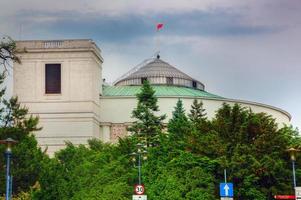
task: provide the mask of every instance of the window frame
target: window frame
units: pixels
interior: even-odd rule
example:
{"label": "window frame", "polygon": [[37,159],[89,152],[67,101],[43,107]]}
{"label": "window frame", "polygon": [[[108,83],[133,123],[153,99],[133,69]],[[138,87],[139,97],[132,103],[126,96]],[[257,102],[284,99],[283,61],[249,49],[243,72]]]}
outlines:
{"label": "window frame", "polygon": [[166,77],[166,84],[169,85],[173,85],[174,84],[173,77]]}
{"label": "window frame", "polygon": [[[44,91],[46,95],[57,95],[62,93],[62,64],[60,63],[45,63],[45,77],[44,75],[45,80],[45,84]],[[55,73],[55,70],[53,71],[50,70],[51,67],[55,67],[58,68],[56,72],[58,72],[59,73],[51,76],[49,73]],[[52,81],[59,81],[58,83],[54,84],[53,83],[51,84]]]}
{"label": "window frame", "polygon": [[146,77],[142,77],[141,80],[141,84],[144,84],[144,81],[147,81],[149,79]]}
{"label": "window frame", "polygon": [[193,88],[197,88],[197,81],[192,80],[194,81],[192,81],[192,86]]}

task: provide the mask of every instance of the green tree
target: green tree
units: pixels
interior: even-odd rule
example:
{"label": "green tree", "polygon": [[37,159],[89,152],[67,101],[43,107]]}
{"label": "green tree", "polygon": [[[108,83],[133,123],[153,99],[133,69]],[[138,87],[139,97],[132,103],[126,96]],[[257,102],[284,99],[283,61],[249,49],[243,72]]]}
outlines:
{"label": "green tree", "polygon": [[[211,124],[207,118],[205,110],[203,107],[203,102],[196,99],[194,99],[193,103],[191,106],[190,112],[188,115],[189,119],[192,123],[194,132],[193,130],[191,133],[188,137],[189,143],[189,148],[192,152],[197,153],[203,155],[212,155],[216,152],[212,149],[216,148],[217,143],[221,142],[220,141],[214,131],[211,131]],[[207,149],[202,147],[207,146]]]}
{"label": "green tree", "polygon": [[172,114],[172,118],[169,120],[168,127],[168,131],[171,144],[172,142],[180,148],[182,148],[186,147],[188,135],[191,134],[192,130],[192,125],[190,121],[188,119],[185,113],[185,110],[182,102],[179,98]]}
{"label": "green tree", "polygon": [[[185,199],[192,200],[196,199],[205,200],[212,200],[216,199],[214,195],[214,179],[213,172],[217,164],[215,161],[210,160],[206,157],[201,157],[185,151],[178,151],[178,154],[173,154],[169,151],[167,151],[160,155],[151,153],[149,160],[144,169],[144,173],[146,173],[146,180],[145,185],[147,194],[150,199],[174,200],[174,199],[178,200]],[[177,148],[174,145],[173,148]]]}
{"label": "green tree", "polygon": [[[13,177],[13,193],[18,193],[22,191],[29,191],[31,186],[35,184],[39,177],[40,173],[40,162],[46,157],[38,146],[35,138],[32,132],[40,130],[38,126],[38,117],[28,116],[28,110],[19,104],[17,97],[13,97],[8,100],[4,99],[5,88],[3,86],[3,82],[5,78],[5,71],[0,76],[0,87],[2,88],[0,92],[0,139],[12,138],[18,141],[18,144],[13,148],[13,152],[11,173]],[[0,62],[3,66],[10,62],[20,62],[19,58],[16,55],[16,47],[14,42],[10,38],[7,40],[1,40],[0,45]],[[5,186],[5,165],[0,165],[0,187],[0,194],[4,194]],[[2,155],[5,151],[5,146],[1,144],[0,151]],[[4,155],[0,157],[0,163],[5,163]]]}
{"label": "green tree", "polygon": [[[172,133],[168,132],[168,137],[161,137],[160,146],[149,149],[148,159],[145,165],[143,165],[143,169],[144,181],[148,198],[153,199],[160,199],[164,200],[175,199],[191,199],[210,200],[216,199],[214,195],[215,191],[214,187],[215,183],[213,171],[214,173],[218,165],[217,161],[202,155],[198,155],[188,151],[184,148],[187,144],[188,140],[185,140],[185,134],[176,134],[174,138],[171,134],[181,131],[189,132],[191,125],[184,113],[184,110],[180,101],[178,101],[177,112],[174,112],[175,116],[174,120],[169,125],[173,132]],[[183,123],[181,128],[179,124],[184,121],[177,119],[183,119],[188,123]]]}
{"label": "green tree", "polygon": [[[273,199],[274,194],[291,194],[292,192],[290,160],[286,149],[292,145],[296,147],[301,145],[298,131],[288,126],[279,129],[274,118],[263,113],[254,113],[250,110],[237,105],[232,106],[225,104],[217,112],[215,117],[211,120],[207,120],[208,130],[196,130],[195,125],[186,117],[182,102],[179,100],[168,126],[168,134],[163,134],[159,139],[161,144],[148,149],[148,160],[142,164],[142,178],[149,199],[190,199],[211,200],[219,198],[219,184],[223,179],[223,170],[227,167],[228,181],[234,183],[235,191],[235,199],[243,200],[248,199]],[[129,156],[138,139],[134,136],[118,140],[119,144],[105,144],[96,140],[89,141],[89,146],[75,146],[69,143],[66,149],[62,150],[42,165],[42,174],[39,181],[41,186],[40,190],[34,192],[34,199],[77,199],[129,199],[133,193],[133,186],[136,182],[137,176],[137,169],[132,166]],[[191,140],[186,140],[188,134],[194,134],[195,139],[194,143],[195,149],[185,148],[191,145]],[[301,159],[297,159],[297,166],[301,164]],[[301,172],[297,170],[297,176]]]}
{"label": "green tree", "polygon": [[199,124],[207,120],[206,113],[205,114],[205,109],[203,107],[203,103],[201,100],[199,103],[197,99],[194,99],[193,104],[191,106],[190,114],[188,114],[189,118],[193,123],[198,124]]}
{"label": "green tree", "polygon": [[132,115],[133,118],[138,119],[133,124],[128,130],[138,137],[142,140],[145,140],[147,146],[158,143],[158,138],[162,131],[163,125],[163,121],[166,117],[165,115],[157,116],[154,114],[159,111],[157,103],[157,99],[154,94],[156,93],[148,81],[144,81],[143,85],[141,89],[141,92],[137,94],[137,101],[138,99],[137,107],[133,110]]}
{"label": "green tree", "polygon": [[7,66],[8,66],[10,62],[16,62],[20,63],[20,58],[17,56],[18,50],[17,50],[15,41],[13,40],[9,37],[2,37],[4,38],[0,39],[0,64],[1,66],[2,64],[7,72]]}
{"label": "green tree", "polygon": [[[231,106],[225,103],[222,108],[218,110],[217,114],[213,122],[213,128],[221,139],[225,149],[224,154],[220,154],[221,160],[221,173],[223,167],[228,168],[229,180],[233,181],[236,187],[235,196],[239,199],[273,199],[273,195],[278,194],[289,194],[293,192],[290,177],[290,163],[286,150],[294,141],[295,130],[286,127],[279,129],[275,120],[270,116],[264,113],[254,113],[250,110],[243,108],[237,104]],[[222,174],[218,175],[217,171],[217,178],[221,178]]]}
{"label": "green tree", "polygon": [[132,194],[134,182],[133,181],[136,174],[134,169],[131,164],[128,154],[129,154],[127,148],[124,148],[125,143],[130,144],[127,138],[122,143],[117,145],[105,144],[97,140],[91,140],[88,147],[81,145],[77,147],[70,143],[68,143],[66,148],[57,153],[49,162],[44,162],[42,171],[43,173],[40,180],[41,189],[34,194],[34,199],[52,200],[53,199],[70,200],[91,199],[108,200],[110,199],[125,200],[130,198]]}

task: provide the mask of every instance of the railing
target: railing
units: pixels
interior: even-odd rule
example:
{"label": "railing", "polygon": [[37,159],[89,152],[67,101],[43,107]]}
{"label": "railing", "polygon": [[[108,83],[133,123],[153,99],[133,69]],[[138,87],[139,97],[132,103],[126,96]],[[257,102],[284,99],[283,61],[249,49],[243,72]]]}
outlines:
{"label": "railing", "polygon": [[64,41],[45,41],[44,44],[44,48],[57,48],[62,46],[63,42]]}

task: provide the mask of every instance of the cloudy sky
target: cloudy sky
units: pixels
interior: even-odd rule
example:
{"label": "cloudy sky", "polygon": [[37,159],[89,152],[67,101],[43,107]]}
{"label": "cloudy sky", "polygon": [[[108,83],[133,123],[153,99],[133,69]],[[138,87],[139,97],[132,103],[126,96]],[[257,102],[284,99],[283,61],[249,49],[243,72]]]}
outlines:
{"label": "cloudy sky", "polygon": [[[94,40],[101,49],[105,61],[103,65],[103,74],[107,81],[112,82],[120,76],[144,60],[151,57],[159,48],[162,59],[166,61],[195,78],[205,83],[207,91],[226,97],[254,101],[272,105],[288,111],[292,116],[292,124],[296,127],[301,127],[301,0],[163,0],[58,0],[0,0],[0,35],[9,35],[16,39],[59,39],[90,38]],[[159,22],[164,23],[164,28],[157,34],[154,26]]]}

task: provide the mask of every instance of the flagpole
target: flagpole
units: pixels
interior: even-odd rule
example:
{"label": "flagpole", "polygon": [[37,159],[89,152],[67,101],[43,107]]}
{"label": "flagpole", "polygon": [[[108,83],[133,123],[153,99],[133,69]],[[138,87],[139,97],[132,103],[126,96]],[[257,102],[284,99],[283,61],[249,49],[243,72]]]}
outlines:
{"label": "flagpole", "polygon": [[156,33],[156,37],[155,44],[156,42],[155,47],[155,53],[158,54],[154,56],[157,56],[159,53],[159,31],[157,28]]}

